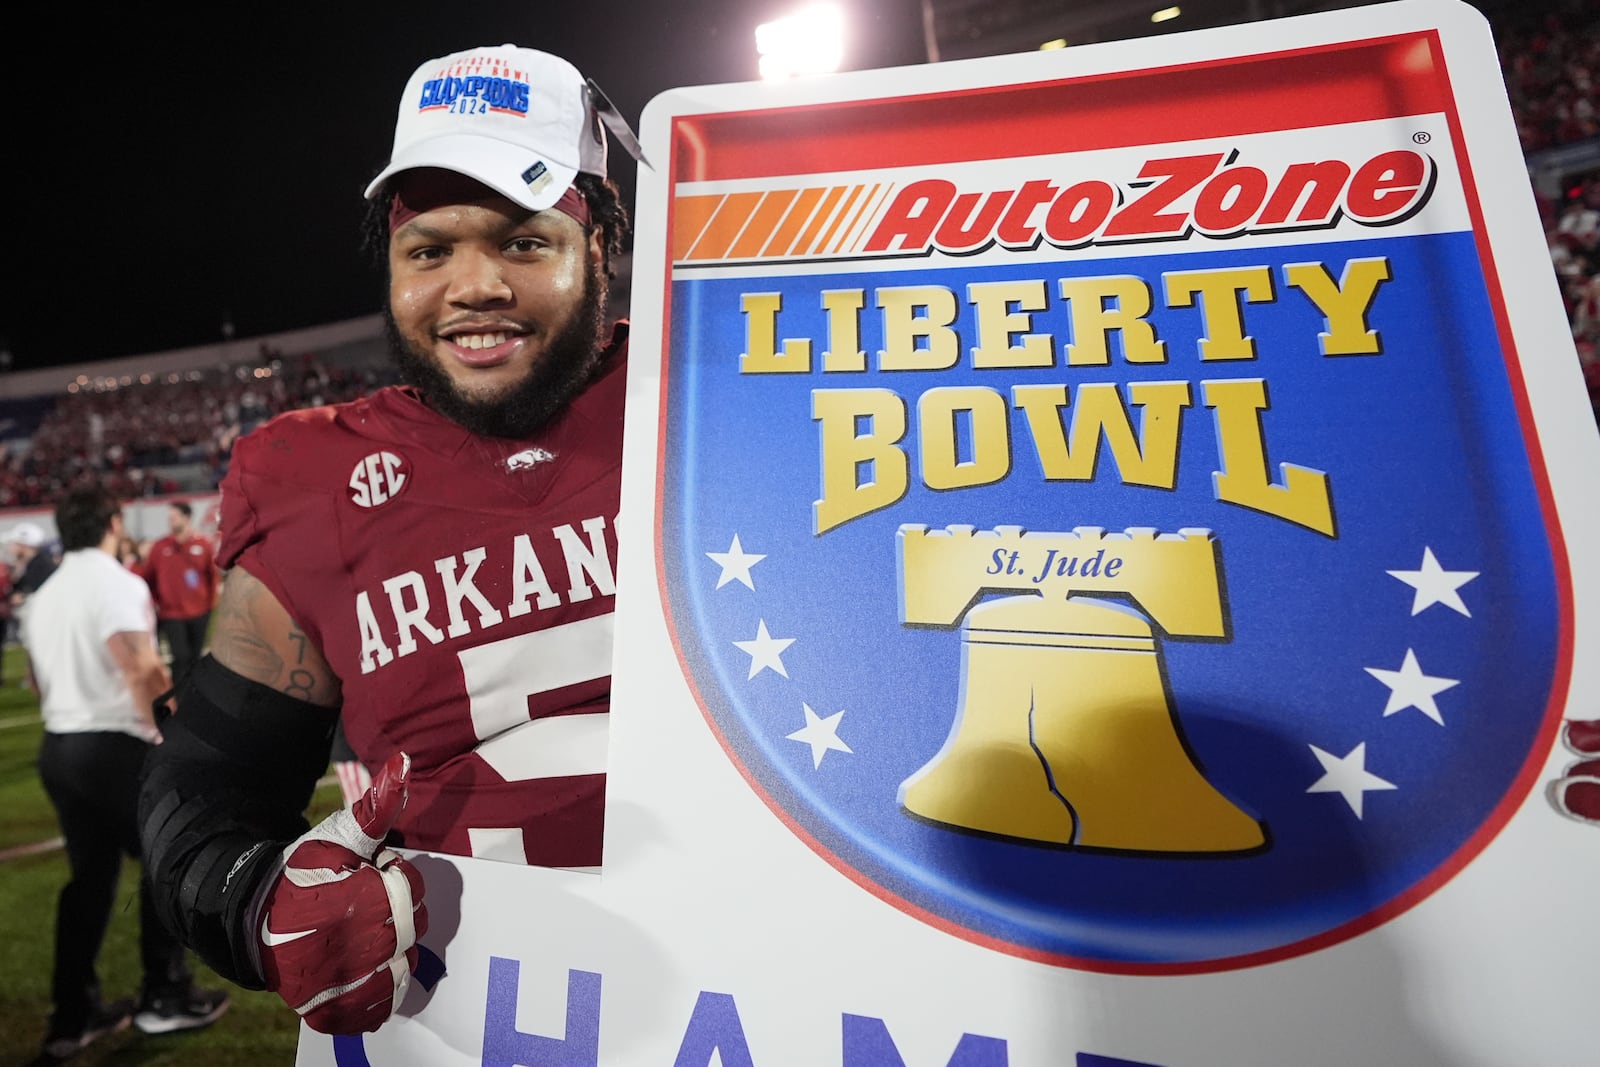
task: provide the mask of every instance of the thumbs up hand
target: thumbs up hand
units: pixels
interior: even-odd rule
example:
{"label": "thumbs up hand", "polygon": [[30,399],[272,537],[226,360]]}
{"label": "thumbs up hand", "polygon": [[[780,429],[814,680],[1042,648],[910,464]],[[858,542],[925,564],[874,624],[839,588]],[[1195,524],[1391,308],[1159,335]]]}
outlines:
{"label": "thumbs up hand", "polygon": [[403,752],[391,758],[375,777],[371,788],[348,808],[337,811],[284,849],[282,870],[267,893],[255,924],[266,987],[276,992],[315,1029],[329,1034],[375,1031],[400,1005],[417,962],[416,939],[427,930],[422,877],[410,863],[381,846],[404,806],[410,762]]}

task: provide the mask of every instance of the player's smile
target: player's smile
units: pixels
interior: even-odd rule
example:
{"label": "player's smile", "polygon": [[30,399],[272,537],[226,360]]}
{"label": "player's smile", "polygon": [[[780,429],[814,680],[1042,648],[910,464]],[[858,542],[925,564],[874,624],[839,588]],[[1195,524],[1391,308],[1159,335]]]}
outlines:
{"label": "player's smile", "polygon": [[509,325],[485,325],[467,324],[445,327],[437,331],[437,336],[448,345],[455,359],[468,366],[481,368],[497,366],[513,358],[520,344],[529,337],[530,331],[525,327]]}

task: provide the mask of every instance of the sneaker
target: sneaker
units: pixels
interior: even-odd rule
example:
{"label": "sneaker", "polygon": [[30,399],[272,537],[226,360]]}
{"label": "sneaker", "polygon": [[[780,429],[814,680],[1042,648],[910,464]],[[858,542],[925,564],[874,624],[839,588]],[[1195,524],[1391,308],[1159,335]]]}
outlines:
{"label": "sneaker", "polygon": [[52,1032],[46,1037],[40,1055],[33,1061],[33,1065],[47,1065],[65,1062],[102,1037],[121,1031],[128,1026],[134,1011],[134,1002],[130,999],[122,999],[98,1008],[81,1031],[74,1034],[64,1034]]}
{"label": "sneaker", "polygon": [[228,995],[220,990],[202,990],[190,988],[181,992],[165,996],[145,996],[133,1018],[134,1025],[144,1034],[159,1034],[203,1028],[213,1023],[224,1014],[230,1003]]}

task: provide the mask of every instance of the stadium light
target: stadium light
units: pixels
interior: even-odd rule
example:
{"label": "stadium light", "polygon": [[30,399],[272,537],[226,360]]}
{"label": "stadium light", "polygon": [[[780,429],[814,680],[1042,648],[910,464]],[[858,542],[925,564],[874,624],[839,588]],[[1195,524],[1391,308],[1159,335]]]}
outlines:
{"label": "stadium light", "polygon": [[1178,6],[1171,6],[1159,10],[1153,13],[1150,17],[1152,23],[1159,23],[1179,17],[1182,9]]}
{"label": "stadium light", "polygon": [[844,29],[843,13],[836,4],[813,4],[785,17],[757,26],[755,33],[761,77],[770,80],[779,80],[796,75],[822,74],[837,70],[842,62]]}

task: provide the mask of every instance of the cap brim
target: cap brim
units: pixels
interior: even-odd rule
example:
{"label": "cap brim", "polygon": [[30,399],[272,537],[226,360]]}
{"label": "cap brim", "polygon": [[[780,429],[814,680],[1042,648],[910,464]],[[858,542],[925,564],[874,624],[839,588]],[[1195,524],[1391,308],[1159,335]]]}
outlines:
{"label": "cap brim", "polygon": [[[480,135],[452,134],[434,137],[410,146],[391,161],[367,187],[364,194],[367,199],[375,198],[384,182],[399,172],[420,168],[439,168],[466,175],[529,210],[543,210],[552,207],[573,183],[578,172],[577,168],[532,154],[527,148]],[[524,175],[543,166],[529,181]]]}

